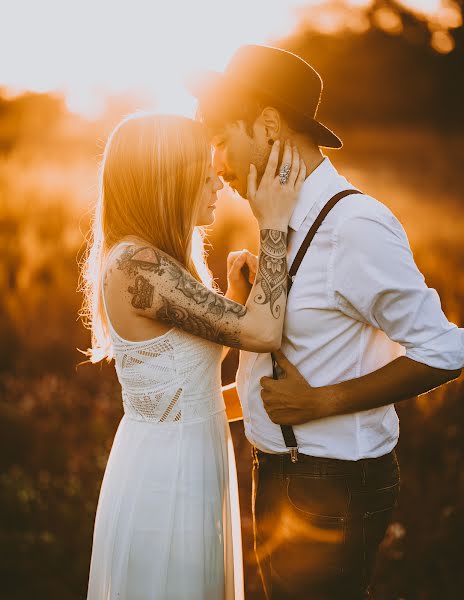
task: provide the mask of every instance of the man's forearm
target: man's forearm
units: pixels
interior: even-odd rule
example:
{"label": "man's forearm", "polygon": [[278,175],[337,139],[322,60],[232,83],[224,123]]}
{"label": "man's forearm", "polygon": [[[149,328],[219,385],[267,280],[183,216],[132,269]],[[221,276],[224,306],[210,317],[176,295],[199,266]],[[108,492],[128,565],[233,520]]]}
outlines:
{"label": "man's forearm", "polygon": [[[405,357],[400,357],[385,366],[371,373],[358,378],[327,386],[323,388],[326,401],[320,405],[325,414],[321,414],[319,418],[363,411],[391,404],[422,394],[456,378],[461,374],[461,370],[452,371],[434,368]],[[314,413],[308,415],[308,420],[314,420]]]}

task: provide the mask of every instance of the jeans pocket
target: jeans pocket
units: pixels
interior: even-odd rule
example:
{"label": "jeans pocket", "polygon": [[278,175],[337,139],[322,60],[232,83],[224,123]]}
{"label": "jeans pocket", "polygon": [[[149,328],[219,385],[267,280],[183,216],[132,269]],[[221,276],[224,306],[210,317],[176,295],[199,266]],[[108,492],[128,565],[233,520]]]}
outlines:
{"label": "jeans pocket", "polygon": [[379,513],[391,511],[396,507],[398,499],[400,486],[399,480],[396,483],[377,489],[369,494],[366,510],[364,513],[364,518],[367,518]]}
{"label": "jeans pocket", "polygon": [[350,502],[350,492],[346,481],[343,477],[321,478],[298,474],[287,476],[287,487],[286,491],[287,499],[291,506],[297,511],[317,521],[326,522],[342,522],[345,520]]}
{"label": "jeans pocket", "polygon": [[350,502],[350,494],[348,486],[344,478],[318,478],[301,475],[289,475],[287,479],[286,495],[287,505],[286,523],[290,541],[287,548],[289,556],[293,553],[297,562],[305,574],[306,581],[323,581],[342,574],[344,570],[345,542],[345,533],[348,507]]}

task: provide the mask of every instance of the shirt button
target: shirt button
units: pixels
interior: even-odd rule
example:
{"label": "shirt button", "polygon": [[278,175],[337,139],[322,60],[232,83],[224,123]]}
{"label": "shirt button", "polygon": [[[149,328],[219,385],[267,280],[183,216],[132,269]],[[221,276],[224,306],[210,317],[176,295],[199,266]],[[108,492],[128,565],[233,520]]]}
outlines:
{"label": "shirt button", "polygon": [[250,418],[249,417],[245,417],[245,422],[248,423],[250,422]]}

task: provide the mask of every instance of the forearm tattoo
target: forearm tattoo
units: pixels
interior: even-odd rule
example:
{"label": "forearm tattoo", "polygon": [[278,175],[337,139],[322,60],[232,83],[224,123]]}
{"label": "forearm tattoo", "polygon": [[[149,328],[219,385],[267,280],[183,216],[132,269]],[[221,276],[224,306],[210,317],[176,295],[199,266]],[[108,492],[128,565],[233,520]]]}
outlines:
{"label": "forearm tattoo", "polygon": [[237,335],[237,331],[228,332],[220,330],[216,324],[211,323],[211,321],[194,314],[186,308],[169,301],[166,297],[162,296],[163,305],[157,312],[156,316],[158,320],[168,323],[175,323],[191,333],[204,338],[216,341],[217,343],[233,347],[240,347],[240,342]]}
{"label": "forearm tattoo", "polygon": [[261,243],[258,270],[256,278],[256,285],[260,285],[260,289],[254,298],[255,302],[260,305],[269,304],[271,312],[274,318],[278,319],[281,315],[282,305],[278,302],[281,297],[284,301],[287,293],[287,234],[277,230],[262,229],[260,233],[260,239]]}
{"label": "forearm tattoo", "polygon": [[[162,278],[157,289],[164,305],[156,312],[156,319],[179,327],[185,331],[221,344],[240,348],[238,320],[248,312],[245,307],[213,292],[197,281],[183,268],[167,255],[149,247],[142,248],[134,246],[128,246],[117,260],[117,268],[125,272],[131,279],[131,284],[127,289],[131,297],[132,307],[144,310],[153,308],[154,300],[154,286],[140,272],[149,272],[161,276],[168,273],[170,279]],[[177,302],[172,300],[174,290],[178,290],[184,299]],[[200,315],[192,309],[194,304],[204,308],[204,315]]]}

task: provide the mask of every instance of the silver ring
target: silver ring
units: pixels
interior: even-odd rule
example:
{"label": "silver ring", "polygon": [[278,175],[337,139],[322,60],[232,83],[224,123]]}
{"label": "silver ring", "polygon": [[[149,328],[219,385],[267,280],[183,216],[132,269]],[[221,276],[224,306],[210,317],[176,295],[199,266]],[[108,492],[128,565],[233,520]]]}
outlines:
{"label": "silver ring", "polygon": [[288,181],[290,173],[291,167],[288,163],[282,165],[280,170],[279,173],[279,180],[281,185],[285,185]]}

